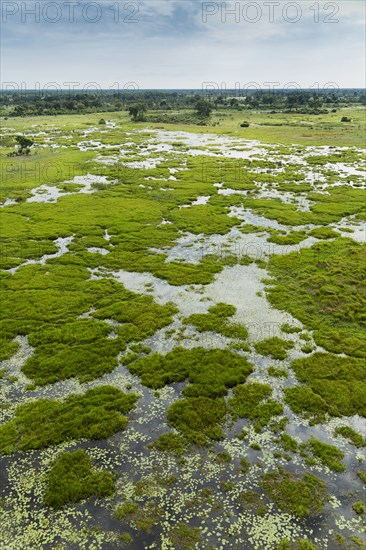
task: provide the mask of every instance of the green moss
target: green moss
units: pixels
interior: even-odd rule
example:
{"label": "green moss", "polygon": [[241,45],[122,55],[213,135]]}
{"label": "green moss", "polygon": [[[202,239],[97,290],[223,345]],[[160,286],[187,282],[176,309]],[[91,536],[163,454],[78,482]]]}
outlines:
{"label": "green moss", "polygon": [[237,323],[230,323],[228,319],[236,313],[236,307],[221,303],[220,303],[210,307],[207,314],[194,314],[184,320],[185,324],[193,324],[199,332],[212,331],[223,335],[229,338],[246,339],[248,335],[247,329],[244,326]]}
{"label": "green moss", "polygon": [[324,421],[326,413],[329,413],[329,407],[322,397],[314,393],[312,389],[306,386],[297,386],[284,389],[285,401],[290,407],[292,411],[307,418],[312,418],[315,422],[320,422]]}
{"label": "green moss", "polygon": [[118,505],[117,505],[114,511],[114,517],[119,520],[123,520],[127,517],[132,515],[133,514],[137,511],[139,507],[138,504],[131,501],[127,501],[123,503]]}
{"label": "green moss", "polygon": [[351,428],[347,426],[339,426],[341,427],[337,427],[334,431],[334,435],[336,435],[336,436],[340,435],[349,440],[349,442],[359,448],[364,447],[366,446],[366,439],[360,434]]}
{"label": "green moss", "polygon": [[306,231],[294,231],[288,232],[290,233],[286,235],[282,235],[277,231],[272,229],[271,234],[272,235],[268,238],[268,242],[286,246],[298,244],[307,238]]}
{"label": "green moss", "polygon": [[103,439],[125,428],[128,420],[124,415],[132,409],[137,399],[137,395],[131,394],[127,395],[112,386],[102,386],[97,388],[88,390],[84,395],[72,395],[61,402],[49,399],[42,399],[21,405],[15,410],[15,418],[0,426],[0,451],[5,454],[9,454],[19,450],[23,451],[42,448],[61,443],[68,440],[84,438],[93,439]]}
{"label": "green moss", "polygon": [[234,397],[229,399],[229,407],[232,415],[251,419],[254,423],[255,429],[259,431],[268,424],[272,417],[282,414],[283,408],[281,404],[275,401],[269,399],[272,393],[272,388],[268,385],[254,382],[243,385],[236,386],[233,390]]}
{"label": "green moss", "polygon": [[287,352],[295,346],[292,342],[281,339],[278,337],[273,337],[262,341],[255,344],[255,348],[257,352],[263,355],[267,355],[272,357],[275,359],[283,360],[287,358],[288,353]]}
{"label": "green moss", "polygon": [[220,464],[227,464],[231,462],[232,462],[232,458],[230,454],[226,451],[222,451],[222,452],[217,453],[215,457],[215,461]]}
{"label": "green moss", "polygon": [[306,473],[302,476],[296,476],[282,469],[264,474],[261,481],[263,487],[268,494],[284,512],[293,514],[301,518],[320,514],[327,499],[327,492],[325,483],[313,474]]}
{"label": "green moss", "polygon": [[48,506],[59,508],[71,503],[75,503],[94,495],[99,498],[112,495],[115,487],[113,475],[106,471],[98,471],[93,469],[91,461],[86,452],[82,450],[78,450],[74,452],[67,452],[60,454],[52,466],[47,478],[47,485],[44,496],[44,503]]}

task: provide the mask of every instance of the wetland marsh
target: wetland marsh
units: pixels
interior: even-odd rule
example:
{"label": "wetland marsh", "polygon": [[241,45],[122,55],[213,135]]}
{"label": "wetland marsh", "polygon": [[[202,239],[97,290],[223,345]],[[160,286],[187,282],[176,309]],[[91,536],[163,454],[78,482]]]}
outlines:
{"label": "wetland marsh", "polygon": [[[237,114],[206,126],[130,121],[127,112],[2,119],[1,253],[0,474],[0,548],[125,549],[360,549],[364,548],[364,499],[366,471],[365,295],[364,291],[366,218],[365,187],[364,108],[343,109],[355,123],[341,126],[340,113],[318,116],[248,113],[250,128],[241,128]],[[34,142],[29,155],[9,156],[16,148],[16,135],[30,137]]]}

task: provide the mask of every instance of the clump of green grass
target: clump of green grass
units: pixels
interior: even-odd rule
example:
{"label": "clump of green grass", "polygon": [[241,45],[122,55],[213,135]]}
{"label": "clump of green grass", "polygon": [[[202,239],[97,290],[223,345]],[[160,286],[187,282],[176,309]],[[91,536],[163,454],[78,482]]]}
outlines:
{"label": "clump of green grass", "polygon": [[219,303],[210,307],[207,314],[194,314],[184,320],[185,324],[193,324],[199,332],[212,331],[223,335],[229,338],[233,338],[245,340],[248,335],[247,329],[244,326],[237,323],[230,323],[229,318],[235,314],[236,308],[233,306],[222,303]]}
{"label": "clump of green grass", "polygon": [[262,355],[272,356],[274,359],[283,360],[287,358],[288,354],[288,350],[292,349],[294,346],[293,342],[287,341],[275,336],[276,337],[269,338],[255,344],[256,351]]}
{"label": "clump of green grass", "polygon": [[352,508],[356,514],[360,515],[365,513],[365,509],[366,510],[364,502],[360,501],[356,502],[352,505]]}
{"label": "clump of green grass", "polygon": [[311,356],[296,360],[291,365],[299,381],[308,385],[290,388],[285,390],[285,399],[294,412],[310,417],[317,421],[323,421],[326,413],[333,416],[351,416],[355,414],[366,416],[366,384],[365,379],[366,367],[363,359],[339,356],[325,353],[316,353]]}
{"label": "clump of green grass", "polygon": [[309,249],[302,249],[298,252],[280,256],[271,256],[269,264],[269,272],[276,280],[267,291],[268,300],[279,309],[288,311],[310,330],[314,330],[314,339],[317,344],[334,353],[343,353],[356,357],[365,357],[363,304],[364,292],[365,246],[349,239],[337,238],[330,242],[319,243]]}
{"label": "clump of green grass", "polygon": [[338,436],[339,435],[343,436],[344,438],[348,439],[348,441],[354,445],[359,448],[364,447],[366,446],[366,439],[360,434],[351,428],[347,426],[339,426],[341,427],[337,427],[334,431],[334,435]]}
{"label": "clump of green grass", "polygon": [[175,382],[181,382],[188,379],[190,383],[182,393],[187,397],[206,396],[212,398],[223,396],[227,394],[228,389],[244,382],[252,371],[250,363],[243,357],[228,350],[214,349],[208,350],[201,347],[190,349],[178,347],[164,356],[156,353],[138,360],[128,366],[131,373],[140,376],[142,383],[147,386],[156,389]]}
{"label": "clump of green grass", "polygon": [[318,459],[321,464],[326,465],[330,469],[336,472],[342,472],[346,469],[343,463],[344,454],[341,450],[334,446],[325,443],[321,441],[314,438],[311,438],[307,443],[302,445],[302,449],[306,451],[310,451],[315,458]]}
{"label": "clump of green grass", "polygon": [[299,327],[292,325],[291,325],[288,323],[283,323],[285,324],[281,325],[281,331],[288,334],[297,333],[302,331],[303,330]]}
{"label": "clump of green grass", "polygon": [[231,462],[232,462],[232,458],[230,454],[226,451],[222,451],[222,452],[217,453],[215,457],[215,461],[220,464],[227,464]]}
{"label": "clump of green grass", "polygon": [[56,508],[61,508],[67,504],[74,503],[94,495],[98,498],[112,495],[115,488],[114,478],[112,474],[106,471],[98,471],[93,468],[90,458],[84,450],[78,450],[74,452],[67,452],[61,453],[53,464],[47,478],[47,485],[43,500],[46,505]]}
{"label": "clump of green grass", "polygon": [[72,395],[61,402],[49,399],[41,399],[18,406],[13,419],[0,426],[0,451],[5,454],[10,454],[18,450],[23,451],[42,448],[61,443],[68,440],[84,438],[91,439],[103,439],[125,428],[128,420],[124,415],[132,409],[138,398],[135,394],[126,394],[112,386],[103,386],[86,391],[85,395]]}
{"label": "clump of green grass", "polygon": [[179,400],[171,405],[167,412],[167,416],[169,423],[177,429],[191,442],[197,445],[202,446],[207,445],[209,440],[219,440],[224,438],[224,432],[221,426],[225,418],[227,411],[226,405],[223,398],[219,398],[213,399],[205,397],[188,398]]}
{"label": "clump of green grass", "polygon": [[310,473],[306,473],[302,476],[297,476],[290,473],[281,468],[276,471],[267,473],[262,475],[261,482],[262,486],[267,493],[284,512],[293,514],[301,518],[320,514],[327,499],[327,493],[326,484],[318,477]]}
{"label": "clump of green grass", "polygon": [[272,366],[268,368],[268,374],[273,377],[280,378],[286,378],[288,377],[288,373],[285,369],[281,369]]}
{"label": "clump of green grass", "polygon": [[365,485],[366,485],[366,471],[363,471],[361,470],[357,472],[357,476],[362,480]]}
{"label": "clump of green grass", "polygon": [[250,468],[250,464],[248,460],[245,458],[241,458],[240,463],[239,470],[240,468],[241,473],[245,473],[244,474],[248,472]]}
{"label": "clump of green grass", "polygon": [[259,431],[268,424],[272,417],[282,414],[283,408],[281,404],[273,400],[269,399],[272,393],[272,389],[270,385],[253,382],[248,384],[236,386],[233,390],[234,397],[229,399],[229,408],[232,415],[242,418],[248,418],[253,421],[256,431]]}
{"label": "clump of green grass", "polygon": [[296,440],[286,433],[285,432],[281,434],[280,438],[280,442],[282,446],[285,451],[297,452],[298,448],[298,444]]}
{"label": "clump of green grass", "polygon": [[310,231],[308,235],[314,237],[318,239],[325,239],[323,240],[331,239],[339,237],[339,233],[333,231],[331,228],[324,226],[322,227],[315,228]]}
{"label": "clump of green grass", "polygon": [[123,520],[127,517],[132,515],[133,514],[137,511],[139,507],[138,504],[131,501],[127,501],[118,505],[117,505],[114,511],[114,517],[119,520]]}
{"label": "clump of green grass", "polygon": [[182,455],[186,447],[185,440],[178,434],[171,432],[160,435],[155,442],[149,445],[150,447],[159,451],[164,452],[170,453],[176,455]]}
{"label": "clump of green grass", "polygon": [[169,536],[173,548],[178,548],[182,550],[191,550],[198,547],[196,546],[202,541],[202,536],[200,528],[196,527],[192,527],[187,524],[183,523],[179,523],[171,529]]}
{"label": "clump of green grass", "polygon": [[287,235],[281,235],[277,230],[272,230],[271,235],[268,239],[268,242],[286,246],[298,244],[302,241],[307,238],[306,231],[292,231]]}

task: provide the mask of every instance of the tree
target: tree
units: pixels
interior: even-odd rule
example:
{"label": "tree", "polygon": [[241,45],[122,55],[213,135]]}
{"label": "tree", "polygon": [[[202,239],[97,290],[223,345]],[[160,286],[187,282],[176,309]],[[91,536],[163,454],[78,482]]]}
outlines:
{"label": "tree", "polygon": [[202,99],[200,99],[196,104],[195,106],[198,116],[203,117],[208,117],[210,116],[212,111],[212,107],[210,103],[206,100]]}
{"label": "tree", "polygon": [[28,155],[30,151],[30,148],[34,145],[34,141],[24,136],[20,135],[17,135],[15,139],[19,147],[18,155],[19,154],[20,155],[24,154]]}
{"label": "tree", "polygon": [[136,121],[141,122],[145,120],[144,114],[147,110],[147,107],[145,103],[142,102],[129,106],[129,113],[132,118],[133,121]]}

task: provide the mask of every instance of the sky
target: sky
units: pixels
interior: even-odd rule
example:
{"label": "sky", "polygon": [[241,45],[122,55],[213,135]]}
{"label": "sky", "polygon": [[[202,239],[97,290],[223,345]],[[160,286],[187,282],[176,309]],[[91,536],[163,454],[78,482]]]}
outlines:
{"label": "sky", "polygon": [[100,0],[95,2],[83,0],[64,0],[12,1],[2,0],[1,67],[1,87],[9,89],[23,86],[29,89],[40,88],[124,89],[129,88],[186,89],[190,88],[263,89],[345,87],[361,88],[365,87],[365,0],[310,1],[266,0],[247,1],[153,0]]}

